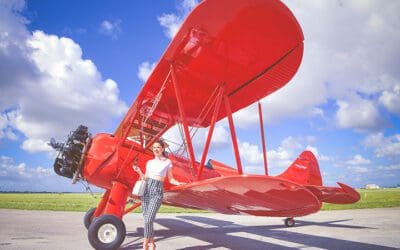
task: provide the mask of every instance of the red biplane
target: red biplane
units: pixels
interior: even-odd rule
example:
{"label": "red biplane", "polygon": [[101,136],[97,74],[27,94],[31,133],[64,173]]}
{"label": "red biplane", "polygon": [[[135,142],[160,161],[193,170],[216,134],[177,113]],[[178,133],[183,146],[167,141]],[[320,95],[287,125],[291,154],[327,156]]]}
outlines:
{"label": "red biplane", "polygon": [[[178,207],[204,209],[226,214],[239,214],[286,217],[285,226],[294,226],[294,217],[302,216],[319,211],[323,202],[341,204],[358,202],[360,196],[354,189],[341,183],[336,187],[324,187],[316,157],[309,151],[303,152],[286,171],[276,177],[268,176],[261,105],[258,104],[264,159],[265,175],[252,175],[243,173],[232,113],[258,101],[282,87],[294,76],[300,64],[303,53],[303,34],[300,26],[290,10],[281,1],[269,0],[203,0],[189,15],[161,58],[121,123],[113,134],[102,133],[91,137],[86,126],[81,126],[70,135],[66,143],[52,143],[60,152],[53,166],[57,174],[73,179],[73,183],[81,179],[106,190],[97,207],[87,212],[84,221],[87,228],[89,240],[93,247],[103,249],[114,249],[122,244],[126,232],[122,217],[140,205],[140,202],[126,208],[127,200],[138,177],[132,166],[136,159],[144,172],[145,163],[152,158],[151,145],[173,126],[178,126],[182,132],[182,146],[186,155],[170,152],[169,157],[173,163],[173,175],[179,181],[189,183],[178,187],[165,183],[164,203]],[[236,166],[228,166],[215,160],[206,161],[216,122],[224,118],[228,120]],[[192,128],[209,128],[201,157],[197,160],[192,141]]]}

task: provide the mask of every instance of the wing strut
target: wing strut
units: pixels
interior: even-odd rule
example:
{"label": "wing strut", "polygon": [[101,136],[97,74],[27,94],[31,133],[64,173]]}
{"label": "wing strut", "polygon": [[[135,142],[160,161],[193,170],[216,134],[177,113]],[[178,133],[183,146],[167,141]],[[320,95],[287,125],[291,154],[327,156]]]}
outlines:
{"label": "wing strut", "polygon": [[176,97],[177,102],[180,116],[181,122],[183,126],[185,138],[186,143],[189,154],[190,162],[192,166],[192,168],[195,168],[195,156],[191,138],[186,119],[186,116],[184,111],[182,98],[179,86],[176,75],[175,69],[172,63],[171,63],[170,67],[170,71],[172,76],[172,80]]}
{"label": "wing strut", "polygon": [[221,102],[224,96],[224,88],[222,85],[219,90],[216,98],[215,107],[213,115],[211,119],[211,122],[206,141],[202,156],[200,163],[200,166],[197,175],[197,179],[199,180],[201,175],[209,148],[215,125],[219,113],[220,105],[221,107]]}
{"label": "wing strut", "polygon": [[225,107],[229,123],[230,130],[231,134],[232,141],[235,157],[236,162],[239,174],[243,174],[241,161],[239,152],[236,134],[232,116],[232,112],[228,97],[225,93],[224,98]]}
{"label": "wing strut", "polygon": [[261,136],[262,142],[263,156],[265,172],[265,175],[268,176],[268,168],[267,161],[266,146],[264,132],[263,120],[262,111],[262,107],[260,101],[258,101],[258,106],[259,116],[260,124]]}

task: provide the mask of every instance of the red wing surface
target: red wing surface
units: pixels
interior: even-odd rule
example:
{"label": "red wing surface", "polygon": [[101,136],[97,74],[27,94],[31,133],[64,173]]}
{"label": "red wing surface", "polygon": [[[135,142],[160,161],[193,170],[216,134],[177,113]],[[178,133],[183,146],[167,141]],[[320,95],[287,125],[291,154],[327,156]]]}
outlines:
{"label": "red wing surface", "polygon": [[[176,78],[181,94],[186,118],[189,126],[206,127],[210,125],[211,113],[207,112],[212,104],[212,100],[220,87],[224,87],[224,93],[228,98],[233,112],[245,107],[270,94],[283,86],[293,77],[301,62],[303,51],[303,36],[301,28],[288,8],[279,1],[253,0],[249,1],[237,0],[220,0],[216,1],[206,0],[200,3],[187,18],[161,58],[123,121],[115,132],[115,136],[132,135],[137,135],[138,131],[134,129],[128,132],[135,120],[139,123],[143,120],[160,123],[160,130],[149,131],[153,136],[167,126],[171,126],[179,120],[178,104],[171,75],[171,69],[175,72]],[[218,120],[226,116],[225,108],[221,107],[218,116]],[[150,116],[145,120],[145,115]]]}
{"label": "red wing surface", "polygon": [[319,211],[321,204],[315,195],[302,186],[279,178],[264,176],[231,176],[210,179],[203,181],[197,182],[180,187],[176,187],[166,191],[164,195],[164,202],[171,205],[209,210],[226,214],[249,214],[259,216],[272,216],[287,217],[302,216]]}

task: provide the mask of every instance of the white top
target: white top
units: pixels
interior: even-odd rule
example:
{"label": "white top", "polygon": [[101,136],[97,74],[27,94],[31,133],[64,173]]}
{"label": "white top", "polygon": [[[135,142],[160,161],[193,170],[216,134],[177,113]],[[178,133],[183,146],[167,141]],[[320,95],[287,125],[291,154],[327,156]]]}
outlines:
{"label": "white top", "polygon": [[157,158],[153,158],[155,159],[149,160],[146,164],[146,176],[150,178],[157,176],[166,177],[167,173],[167,172],[171,167],[172,169],[172,164],[171,160],[167,158],[163,158],[159,159]]}

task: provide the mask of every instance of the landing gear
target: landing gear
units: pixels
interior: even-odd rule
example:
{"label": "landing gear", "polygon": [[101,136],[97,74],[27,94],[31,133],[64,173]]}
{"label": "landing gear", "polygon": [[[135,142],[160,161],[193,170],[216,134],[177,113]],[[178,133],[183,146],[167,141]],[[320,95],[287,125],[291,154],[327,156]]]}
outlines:
{"label": "landing gear", "polygon": [[108,250],[117,249],[121,245],[125,238],[126,233],[126,229],[124,224],[122,220],[117,217],[113,215],[108,214],[97,217],[89,226],[88,235],[89,241],[93,248],[97,249]]}
{"label": "landing gear", "polygon": [[96,208],[90,208],[86,213],[84,217],[84,224],[87,230],[88,228],[89,230],[89,227],[93,220],[94,219],[93,216],[96,210]]}
{"label": "landing gear", "polygon": [[286,218],[284,221],[284,222],[287,228],[288,227],[293,227],[295,225],[295,221],[294,218]]}

